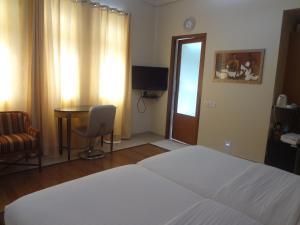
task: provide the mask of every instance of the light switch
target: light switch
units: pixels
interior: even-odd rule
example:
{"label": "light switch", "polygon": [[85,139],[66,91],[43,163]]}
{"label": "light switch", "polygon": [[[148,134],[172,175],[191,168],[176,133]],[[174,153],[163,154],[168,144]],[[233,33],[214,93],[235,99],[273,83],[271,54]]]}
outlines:
{"label": "light switch", "polygon": [[216,102],[212,100],[204,100],[204,105],[209,108],[216,108]]}

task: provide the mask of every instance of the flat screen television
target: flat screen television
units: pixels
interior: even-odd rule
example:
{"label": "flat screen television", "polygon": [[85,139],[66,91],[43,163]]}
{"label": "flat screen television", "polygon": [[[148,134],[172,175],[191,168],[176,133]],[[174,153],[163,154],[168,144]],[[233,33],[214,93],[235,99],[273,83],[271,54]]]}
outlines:
{"label": "flat screen television", "polygon": [[168,68],[158,67],[138,66],[133,66],[132,69],[132,89],[162,91],[167,90],[168,76]]}

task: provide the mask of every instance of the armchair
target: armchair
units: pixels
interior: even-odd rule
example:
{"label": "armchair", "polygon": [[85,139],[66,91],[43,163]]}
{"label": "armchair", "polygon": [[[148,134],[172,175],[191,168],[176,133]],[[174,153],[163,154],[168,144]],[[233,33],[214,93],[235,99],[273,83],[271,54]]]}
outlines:
{"label": "armchair", "polygon": [[[0,164],[5,165],[0,170],[6,169],[9,165],[30,166],[38,166],[39,170],[41,170],[41,159],[42,153],[39,144],[39,131],[31,126],[31,122],[27,113],[19,111],[9,111],[7,112],[0,112]],[[38,163],[27,163],[28,159],[32,155],[38,157]],[[14,156],[18,156],[12,162],[11,159]],[[24,158],[26,162],[21,162]]]}

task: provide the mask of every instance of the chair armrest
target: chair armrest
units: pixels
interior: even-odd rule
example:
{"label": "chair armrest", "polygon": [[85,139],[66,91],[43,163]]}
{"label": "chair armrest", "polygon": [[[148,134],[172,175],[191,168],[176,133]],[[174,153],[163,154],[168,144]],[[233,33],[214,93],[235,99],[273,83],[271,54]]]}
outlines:
{"label": "chair armrest", "polygon": [[39,131],[36,129],[32,127],[30,127],[27,129],[27,133],[32,136],[36,138],[40,137],[39,136]]}

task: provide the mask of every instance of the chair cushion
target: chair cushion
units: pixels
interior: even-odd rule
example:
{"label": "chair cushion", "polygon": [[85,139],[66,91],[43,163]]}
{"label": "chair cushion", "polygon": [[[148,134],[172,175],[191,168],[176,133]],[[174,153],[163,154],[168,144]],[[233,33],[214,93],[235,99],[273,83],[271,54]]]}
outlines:
{"label": "chair cushion", "polygon": [[0,153],[3,154],[12,153],[21,151],[25,150],[26,151],[31,151],[37,148],[37,139],[30,135],[26,133],[17,133],[19,134],[1,135],[0,138]]}
{"label": "chair cushion", "polygon": [[21,112],[1,112],[0,115],[0,135],[6,135],[18,133],[24,133],[26,128],[26,114],[25,114]]}

